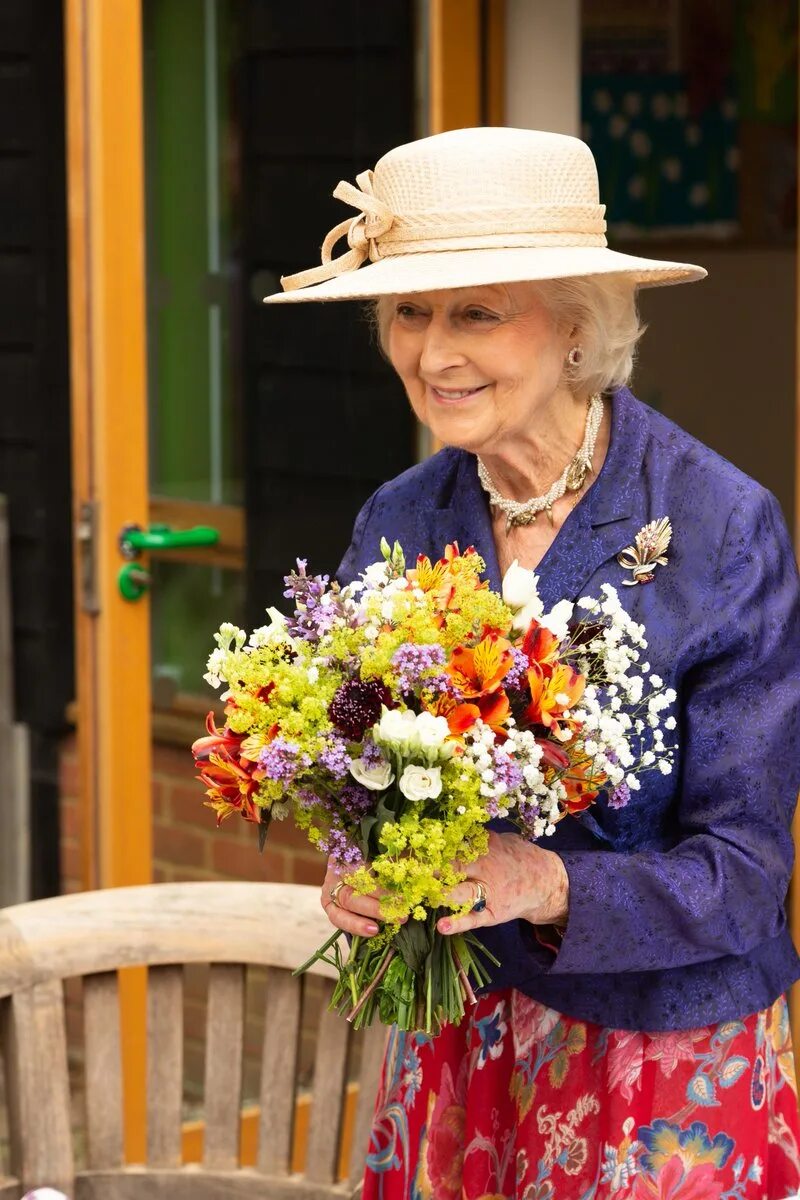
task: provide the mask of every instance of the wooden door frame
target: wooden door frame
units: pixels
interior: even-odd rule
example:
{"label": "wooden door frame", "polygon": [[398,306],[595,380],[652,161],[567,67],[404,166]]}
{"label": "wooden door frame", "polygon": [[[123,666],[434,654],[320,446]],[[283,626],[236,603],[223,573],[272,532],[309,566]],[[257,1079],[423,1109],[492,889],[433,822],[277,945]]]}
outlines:
{"label": "wooden door frame", "polygon": [[[64,0],[70,329],[77,726],[82,832],[82,880],[85,888],[150,883],[152,855],[149,612],[147,597],[133,604],[123,599],[116,584],[121,558],[117,536],[126,522],[147,523],[148,507],[141,23],[141,0]],[[120,991],[124,1039],[126,1153],[128,1161],[144,1161],[146,1112],[145,1061],[145,972],[139,969],[122,973]]]}

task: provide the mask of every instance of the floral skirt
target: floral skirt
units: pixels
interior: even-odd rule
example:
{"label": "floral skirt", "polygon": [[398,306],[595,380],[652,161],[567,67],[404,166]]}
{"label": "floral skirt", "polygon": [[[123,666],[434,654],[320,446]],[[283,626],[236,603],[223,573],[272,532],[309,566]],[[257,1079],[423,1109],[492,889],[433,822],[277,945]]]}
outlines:
{"label": "floral skirt", "polygon": [[787,1002],[783,996],[762,1013],[704,1028],[653,1034],[609,1029],[563,1016],[510,988],[483,996],[460,1025],[447,1028],[435,1039],[391,1031],[367,1160],[363,1200],[702,1200],[786,1200],[800,1195],[800,1123]]}

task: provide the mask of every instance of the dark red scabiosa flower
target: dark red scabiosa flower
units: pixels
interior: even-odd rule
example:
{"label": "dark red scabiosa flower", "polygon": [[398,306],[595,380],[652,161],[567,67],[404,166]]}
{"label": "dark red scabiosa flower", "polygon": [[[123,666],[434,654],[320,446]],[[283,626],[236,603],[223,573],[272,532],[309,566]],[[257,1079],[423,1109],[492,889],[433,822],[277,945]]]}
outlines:
{"label": "dark red scabiosa flower", "polygon": [[341,685],[334,694],[328,709],[328,716],[338,730],[354,741],[360,741],[368,728],[379,719],[383,705],[390,708],[394,706],[390,691],[386,685],[378,680],[351,680]]}

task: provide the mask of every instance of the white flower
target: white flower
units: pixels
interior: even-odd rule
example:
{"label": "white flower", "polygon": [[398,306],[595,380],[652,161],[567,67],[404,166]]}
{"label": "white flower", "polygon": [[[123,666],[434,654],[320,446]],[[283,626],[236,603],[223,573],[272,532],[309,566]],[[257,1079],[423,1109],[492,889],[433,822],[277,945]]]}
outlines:
{"label": "white flower", "polygon": [[549,613],[543,614],[540,618],[540,623],[554,634],[560,640],[566,639],[568,632],[568,624],[573,615],[574,605],[569,600],[562,600],[557,603]]}
{"label": "white flower", "polygon": [[538,577],[533,571],[520,566],[516,558],[509,567],[503,578],[502,587],[502,596],[505,603],[513,610],[517,610],[527,607],[538,595]]}
{"label": "white flower", "polygon": [[394,780],[395,776],[388,761],[368,766],[363,759],[359,758],[350,763],[350,772],[357,781],[370,790],[378,791],[386,789]]}
{"label": "white flower", "polygon": [[373,588],[383,586],[388,580],[388,565],[386,561],[383,560],[369,565],[362,574],[365,582],[369,586]]}
{"label": "white flower", "polygon": [[407,752],[415,744],[416,724],[416,715],[410,710],[388,709],[384,705],[380,720],[373,728],[373,736],[378,743],[387,745],[402,753]]}
{"label": "white flower", "polygon": [[659,771],[664,775],[668,775],[672,773],[672,767],[670,763],[666,760],[663,759],[659,761],[658,766]]}
{"label": "white flower", "polygon": [[314,684],[318,682],[319,678],[319,668],[313,665],[308,667],[306,672],[308,683]]}
{"label": "white flower", "polygon": [[421,751],[426,752],[439,750],[449,736],[450,732],[447,720],[441,716],[435,716],[429,712],[422,712],[416,715],[415,734],[417,743]]}
{"label": "white flower", "polygon": [[437,767],[425,767],[411,764],[406,767],[399,781],[399,787],[401,791],[408,799],[416,802],[426,799],[433,799],[439,796],[442,790],[441,769]]}

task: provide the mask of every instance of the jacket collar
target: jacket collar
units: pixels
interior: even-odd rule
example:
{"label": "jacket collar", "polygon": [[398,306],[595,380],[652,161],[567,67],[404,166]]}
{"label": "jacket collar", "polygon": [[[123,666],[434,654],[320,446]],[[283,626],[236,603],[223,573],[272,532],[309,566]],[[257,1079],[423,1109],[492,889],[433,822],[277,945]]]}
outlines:
{"label": "jacket collar", "polygon": [[[548,607],[563,598],[576,599],[596,570],[634,540],[636,533],[648,519],[643,465],[648,433],[646,410],[625,387],[612,394],[611,434],[609,448],[601,470],[587,492],[568,517],[537,568],[541,596]],[[430,547],[430,552],[438,556],[447,543],[457,539],[462,549],[473,544],[485,560],[490,586],[498,591],[502,584],[487,498],[479,482],[475,456],[460,451],[455,462],[451,486],[442,489],[438,504],[422,505],[419,511],[419,544]],[[607,581],[616,584],[621,580],[621,570],[616,564]]]}

